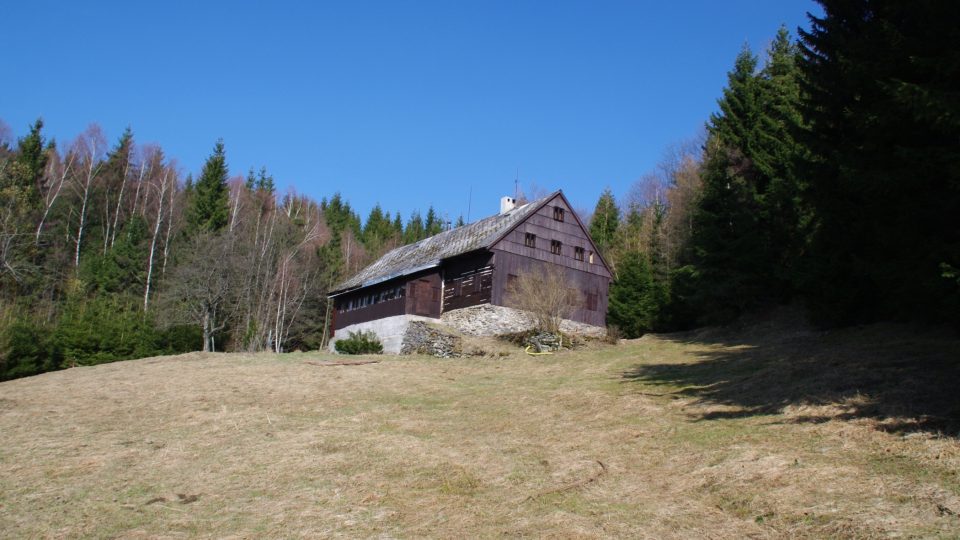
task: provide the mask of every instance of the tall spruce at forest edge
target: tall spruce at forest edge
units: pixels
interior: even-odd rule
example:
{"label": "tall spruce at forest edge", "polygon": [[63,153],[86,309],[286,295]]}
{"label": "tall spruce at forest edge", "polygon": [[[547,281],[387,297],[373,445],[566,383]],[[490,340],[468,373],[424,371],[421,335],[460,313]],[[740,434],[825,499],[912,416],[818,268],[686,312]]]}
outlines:
{"label": "tall spruce at forest edge", "polygon": [[662,316],[660,311],[667,302],[667,292],[662,282],[655,281],[653,271],[645,255],[637,251],[629,251],[622,256],[618,266],[617,279],[610,285],[607,324],[617,327],[625,338],[636,338],[656,328]]}
{"label": "tall spruce at forest edge", "polygon": [[213,154],[206,160],[200,176],[192,187],[190,205],[188,217],[188,233],[207,232],[219,232],[227,225],[229,216],[229,189],[227,185],[228,171],[226,163],[223,140],[219,139],[215,145]]}
{"label": "tall spruce at forest edge", "polygon": [[802,68],[805,84],[802,111],[809,125],[804,142],[811,152],[804,171],[810,183],[807,196],[816,217],[810,255],[806,260],[806,298],[818,320],[832,325],[891,318],[957,321],[960,310],[960,287],[950,276],[960,264],[960,103],[958,96],[960,35],[955,2],[909,2],[866,0],[821,0],[825,15],[821,18],[811,17],[812,29],[801,32]]}
{"label": "tall spruce at forest edge", "polygon": [[601,251],[606,254],[614,244],[620,221],[620,212],[615,199],[611,190],[608,188],[604,190],[599,199],[590,222],[590,233],[591,237]]}
{"label": "tall spruce at forest edge", "polygon": [[799,84],[795,61],[796,51],[785,28],[781,28],[768,53],[765,68],[757,71],[758,61],[746,46],[738,56],[719,104],[720,111],[711,117],[704,155],[704,189],[695,214],[695,225],[687,255],[688,267],[678,275],[693,280],[694,297],[691,302],[699,312],[699,322],[719,322],[731,319],[745,310],[761,304],[791,300],[795,289],[797,260],[804,246],[804,214],[800,200],[802,186],[794,167],[803,149],[793,138],[801,122],[798,112]]}

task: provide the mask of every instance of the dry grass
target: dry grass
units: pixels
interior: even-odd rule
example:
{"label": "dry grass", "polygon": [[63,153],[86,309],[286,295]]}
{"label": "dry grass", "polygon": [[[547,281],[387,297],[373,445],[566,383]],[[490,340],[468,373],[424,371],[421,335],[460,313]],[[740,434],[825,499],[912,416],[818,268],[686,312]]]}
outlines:
{"label": "dry grass", "polygon": [[[332,360],[325,354],[254,355],[194,354],[73,369],[0,384],[0,536],[9,537],[477,537],[505,536],[677,538],[959,536],[960,530],[960,446],[955,438],[917,429],[887,430],[882,406],[866,385],[855,394],[817,391],[817,379],[841,368],[799,375],[793,370],[783,392],[770,391],[781,362],[825,358],[829,351],[881,350],[875,339],[856,335],[808,335],[734,343],[701,336],[649,336],[636,342],[536,358],[517,354],[501,359],[380,358],[377,364],[320,367],[306,363]],[[958,344],[943,337],[911,337],[912,348],[956,354]]]}

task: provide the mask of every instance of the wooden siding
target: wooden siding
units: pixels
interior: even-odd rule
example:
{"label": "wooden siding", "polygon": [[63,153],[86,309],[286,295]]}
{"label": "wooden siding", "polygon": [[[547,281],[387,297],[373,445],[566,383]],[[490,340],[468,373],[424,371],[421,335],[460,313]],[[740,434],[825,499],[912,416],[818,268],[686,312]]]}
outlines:
{"label": "wooden siding", "polygon": [[333,330],[338,330],[350,325],[391,316],[404,314],[406,297],[402,296],[374,303],[367,303],[361,307],[350,307],[352,302],[354,306],[363,298],[402,288],[406,291],[406,283],[405,279],[390,281],[355,291],[345,293],[334,298]]}
{"label": "wooden siding", "polygon": [[[610,279],[611,275],[592,245],[586,232],[580,225],[573,213],[561,197],[557,196],[542,207],[499,241],[491,249],[552,263]],[[563,208],[565,217],[563,222],[553,219],[553,211],[555,207]],[[525,237],[527,233],[536,235],[536,246],[532,248],[525,245]],[[562,245],[560,254],[551,254],[551,240],[561,241]],[[585,252],[584,261],[579,261],[574,258],[574,247],[584,248]],[[593,263],[588,259],[593,251]]]}
{"label": "wooden siding", "polygon": [[407,284],[406,297],[406,314],[439,318],[441,314],[441,298],[442,282],[439,269],[434,269],[425,274],[421,274],[409,280]]}
{"label": "wooden siding", "polygon": [[[566,318],[597,326],[605,326],[605,318],[608,302],[609,279],[607,277],[578,270],[574,268],[562,267],[565,279],[580,293],[578,307]],[[526,257],[499,250],[494,252],[495,269],[491,304],[512,307],[505,291],[510,275],[517,276],[529,272],[542,272],[546,261]],[[588,295],[595,295],[595,309],[589,309]]]}
{"label": "wooden siding", "polygon": [[[505,290],[510,275],[518,276],[523,273],[541,271],[543,264],[550,263],[562,267],[566,278],[580,293],[580,306],[568,317],[573,320],[604,327],[607,307],[609,283],[612,276],[597,253],[588,235],[562,197],[557,196],[543,206],[493,246],[495,268],[491,301],[495,305],[510,306]],[[554,220],[554,207],[561,207],[564,211],[564,221]],[[533,234],[537,237],[535,247],[525,246],[526,234]],[[551,241],[560,241],[562,245],[559,254],[551,253]],[[580,261],[575,258],[575,247],[584,248],[584,260]],[[593,251],[593,263],[588,259]]]}
{"label": "wooden siding", "polygon": [[443,312],[491,302],[492,296],[494,269],[492,263],[492,253],[485,251],[480,253],[472,254],[445,262],[443,272],[444,283],[443,290]]}
{"label": "wooden siding", "polygon": [[[428,316],[438,318],[440,314],[440,274],[438,268],[427,271],[338,295],[334,300],[333,329],[338,330],[350,325],[397,315],[411,314]],[[369,302],[368,298],[398,288],[403,288],[403,296],[395,297],[391,299],[374,303]],[[346,308],[353,302],[355,306],[362,299],[366,299],[362,307]]]}

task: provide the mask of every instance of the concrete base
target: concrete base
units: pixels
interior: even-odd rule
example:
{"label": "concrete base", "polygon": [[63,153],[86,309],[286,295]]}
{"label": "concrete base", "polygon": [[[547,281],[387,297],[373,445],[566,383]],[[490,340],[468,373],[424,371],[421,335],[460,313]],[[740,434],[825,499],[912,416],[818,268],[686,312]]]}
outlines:
{"label": "concrete base", "polygon": [[439,322],[438,319],[413,315],[399,315],[351,325],[337,331],[329,346],[330,352],[335,352],[335,343],[340,339],[348,338],[350,332],[358,332],[372,331],[380,338],[385,353],[399,354],[401,350],[403,339],[410,322],[415,321],[422,321]]}

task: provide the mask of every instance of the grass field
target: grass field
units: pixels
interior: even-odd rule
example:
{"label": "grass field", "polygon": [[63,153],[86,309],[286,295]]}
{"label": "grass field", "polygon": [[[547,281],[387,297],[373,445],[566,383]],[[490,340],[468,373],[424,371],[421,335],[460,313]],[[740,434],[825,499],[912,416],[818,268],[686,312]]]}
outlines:
{"label": "grass field", "polygon": [[4,537],[110,537],[133,538],[229,537],[464,537],[522,536],[564,538],[959,537],[960,533],[960,371],[960,343],[949,336],[879,325],[827,334],[753,325],[739,329],[661,336],[536,358],[517,353],[501,359],[444,360],[416,357],[385,357],[375,364],[330,367],[312,364],[332,359],[322,354],[191,354],[72,369],[0,384],[0,534]]}

